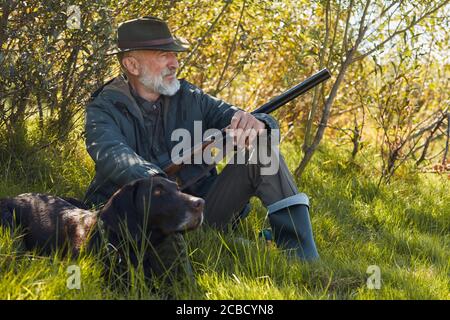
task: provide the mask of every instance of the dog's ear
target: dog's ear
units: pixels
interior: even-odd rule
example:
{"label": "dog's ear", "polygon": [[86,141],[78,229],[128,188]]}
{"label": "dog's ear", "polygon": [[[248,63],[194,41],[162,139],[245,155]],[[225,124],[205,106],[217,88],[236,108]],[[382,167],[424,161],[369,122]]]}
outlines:
{"label": "dog's ear", "polygon": [[106,227],[118,235],[126,231],[134,238],[136,238],[139,231],[138,218],[136,214],[135,199],[135,194],[138,184],[138,180],[124,186],[115,193],[101,211],[100,216]]}
{"label": "dog's ear", "polygon": [[137,217],[143,225],[147,225],[149,221],[150,217],[150,208],[152,199],[152,195],[153,185],[154,179],[144,179],[136,182],[134,186],[134,193],[133,195],[136,212]]}

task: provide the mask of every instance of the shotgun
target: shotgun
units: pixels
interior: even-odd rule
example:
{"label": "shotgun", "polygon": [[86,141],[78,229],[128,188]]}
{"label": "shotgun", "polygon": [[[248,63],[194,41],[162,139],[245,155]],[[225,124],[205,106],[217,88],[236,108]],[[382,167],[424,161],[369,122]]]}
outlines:
{"label": "shotgun", "polygon": [[[324,68],[310,77],[279,95],[255,110],[251,112],[251,114],[262,113],[271,113],[292,100],[308,91],[331,77],[331,75],[328,69]],[[195,154],[201,152],[213,142],[218,143],[225,138],[225,128],[220,131],[220,133],[207,138],[202,143],[195,145],[184,154],[161,166],[166,174],[170,177],[174,177],[181,168],[182,168],[183,164],[193,159]],[[195,181],[190,181],[181,186],[181,189],[188,187],[200,179],[202,175],[196,177]],[[205,173],[211,170],[216,165],[210,165],[205,171]]]}

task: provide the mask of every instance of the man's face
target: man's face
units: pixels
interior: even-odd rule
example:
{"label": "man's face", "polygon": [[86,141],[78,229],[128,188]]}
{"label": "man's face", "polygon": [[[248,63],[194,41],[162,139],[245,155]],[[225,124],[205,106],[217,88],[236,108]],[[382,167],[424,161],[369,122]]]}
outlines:
{"label": "man's face", "polygon": [[149,90],[158,93],[171,96],[177,92],[180,85],[178,80],[176,77],[176,71],[179,66],[177,58],[177,53],[164,51],[150,50],[142,50],[130,52],[129,57],[136,59],[131,67],[131,70],[127,68],[129,72],[138,78],[140,83]]}

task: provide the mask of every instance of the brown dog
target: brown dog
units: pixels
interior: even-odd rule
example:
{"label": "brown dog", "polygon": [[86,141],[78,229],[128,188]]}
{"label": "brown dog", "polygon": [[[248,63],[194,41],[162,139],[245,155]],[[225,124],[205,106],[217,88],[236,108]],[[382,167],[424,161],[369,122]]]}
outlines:
{"label": "brown dog", "polygon": [[69,249],[73,255],[78,255],[82,247],[91,248],[102,245],[100,234],[105,234],[106,242],[115,248],[119,248],[125,239],[130,237],[139,242],[146,238],[154,246],[158,245],[166,236],[176,233],[194,229],[200,226],[203,220],[203,214],[204,200],[181,192],[176,183],[157,175],[156,177],[137,180],[124,186],[115,193],[101,210],[94,212],[75,206],[62,198],[42,194],[32,193],[22,194],[13,198],[0,199],[0,225],[13,227],[21,226],[24,232],[24,242],[27,249],[39,248],[44,254],[60,248]]}

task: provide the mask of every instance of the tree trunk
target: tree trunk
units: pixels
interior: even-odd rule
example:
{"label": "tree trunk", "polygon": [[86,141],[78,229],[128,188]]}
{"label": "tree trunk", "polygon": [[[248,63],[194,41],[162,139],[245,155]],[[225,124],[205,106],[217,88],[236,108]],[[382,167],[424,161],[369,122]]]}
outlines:
{"label": "tree trunk", "polygon": [[332,87],[331,92],[325,103],[322,114],[322,117],[312,144],[306,148],[304,156],[298,166],[295,170],[295,175],[300,178],[301,176],[321,141],[323,137],[330,115],[331,108],[336,97],[339,88],[344,78],[346,72],[351,62],[355,49],[354,47],[347,55],[346,59],[343,64],[340,70],[336,80]]}

